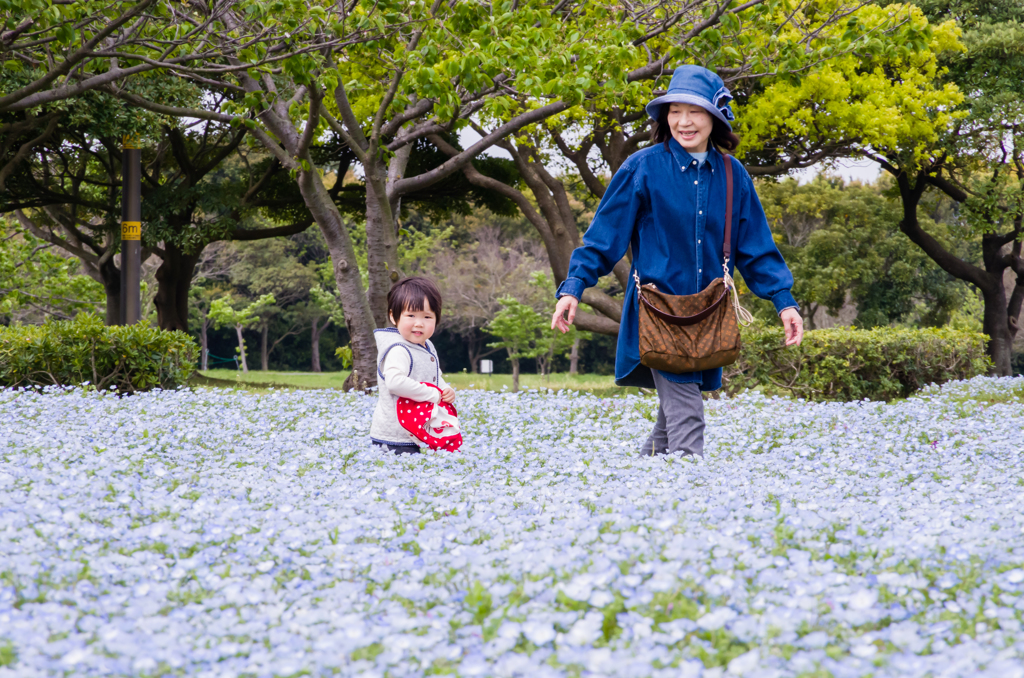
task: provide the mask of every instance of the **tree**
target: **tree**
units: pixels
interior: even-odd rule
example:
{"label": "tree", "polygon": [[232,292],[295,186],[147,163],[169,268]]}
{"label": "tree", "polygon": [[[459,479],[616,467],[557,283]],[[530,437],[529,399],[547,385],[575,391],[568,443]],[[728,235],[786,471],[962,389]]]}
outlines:
{"label": "tree", "polygon": [[489,344],[492,348],[505,348],[512,364],[513,393],[519,390],[520,359],[537,358],[539,374],[546,374],[555,355],[563,355],[570,350],[576,338],[577,331],[574,327],[566,334],[550,329],[550,321],[546,315],[512,297],[505,297],[500,302],[502,310],[489,321],[484,329],[500,340]]}
{"label": "tree", "polygon": [[[106,315],[108,324],[120,323],[120,274],[116,258],[120,245],[120,229],[117,216],[120,197],[120,146],[122,137],[135,135],[158,122],[152,114],[127,110],[116,101],[97,93],[90,92],[62,103],[51,134],[36,141],[31,148],[23,147],[16,152],[5,144],[0,162],[4,164],[6,190],[0,190],[0,213],[14,214],[23,228],[37,237],[79,259],[84,273],[102,285],[106,296]],[[143,248],[143,263],[152,255],[152,250]]]}
{"label": "tree", "polygon": [[[0,35],[0,49],[5,60],[0,97],[0,113],[27,111],[66,100],[93,90],[111,86],[147,72],[166,70],[197,75],[211,71],[209,63],[221,57],[248,48],[256,37],[277,48],[265,51],[258,64],[279,60],[289,29],[295,29],[294,17],[286,3],[267,4],[253,0],[214,0],[203,3],[162,4],[154,0],[72,0],[52,4],[35,0],[16,0],[6,3],[0,13],[5,29]],[[224,30],[227,17],[231,17],[231,31]]]}
{"label": "tree", "polygon": [[238,343],[238,351],[240,355],[243,373],[248,371],[243,329],[254,325],[260,321],[260,314],[275,303],[274,295],[263,295],[257,300],[241,308],[234,308],[230,299],[226,297],[217,298],[211,303],[208,315],[217,330],[223,326],[230,326],[235,329]]}
{"label": "tree", "polygon": [[[934,76],[944,88],[970,94],[944,103],[921,102],[917,119],[935,129],[929,144],[915,144],[897,136],[891,143],[864,148],[862,152],[895,178],[903,206],[899,229],[946,272],[978,289],[984,302],[983,331],[989,336],[988,349],[996,375],[1012,374],[1012,348],[1024,299],[1024,259],[1021,255],[1024,211],[1024,149],[1024,82],[1019,75],[1024,67],[1024,8],[1016,1],[978,2],[971,0],[927,0],[919,3],[935,20],[954,19],[964,28],[963,49],[949,52]],[[920,216],[920,205],[929,189],[940,191],[960,205],[959,237],[972,241],[979,256],[966,256],[949,248],[927,228]],[[1017,280],[1007,292],[1007,275]]]}
{"label": "tree", "polygon": [[208,333],[213,321],[210,315],[212,303],[224,293],[215,287],[208,287],[200,284],[193,286],[190,290],[190,319],[195,319],[189,324],[197,329],[200,346],[200,370],[204,371],[208,369],[209,359],[209,337]]}
{"label": "tree", "polygon": [[[299,333],[308,321],[303,310],[304,302],[310,299],[310,288],[319,284],[323,262],[307,255],[307,248],[292,238],[281,237],[259,242],[244,242],[231,245],[239,260],[231,268],[229,278],[237,294],[253,300],[268,293],[274,296],[275,303],[263,311],[256,326],[260,333],[260,347],[261,369],[268,370],[270,353],[286,338]],[[271,342],[270,333],[272,324],[278,324],[279,331]]]}
{"label": "tree", "polygon": [[[54,5],[34,0],[19,0],[6,4],[0,13],[5,30],[0,34],[0,53],[5,61],[0,80],[0,156],[0,193],[4,190],[6,178],[35,146],[53,136],[62,115],[61,111],[52,105],[128,76],[153,69],[153,64],[142,62],[123,69],[114,54],[135,51],[138,56],[157,57],[179,51],[166,44],[156,48],[155,36],[148,30],[149,16],[162,13],[156,0],[116,0],[112,2],[76,1]],[[175,15],[179,8],[171,7],[168,12]],[[98,53],[106,52],[106,56],[97,58]],[[191,36],[200,41],[203,36]]]}

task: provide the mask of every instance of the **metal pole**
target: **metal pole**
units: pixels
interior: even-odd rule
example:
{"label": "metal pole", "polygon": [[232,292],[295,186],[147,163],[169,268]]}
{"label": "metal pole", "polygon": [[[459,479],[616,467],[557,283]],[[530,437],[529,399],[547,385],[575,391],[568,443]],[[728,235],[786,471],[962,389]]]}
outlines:
{"label": "metal pole", "polygon": [[141,318],[141,150],[134,139],[126,137],[123,141],[122,162],[122,204],[121,241],[121,320],[124,325],[136,324]]}

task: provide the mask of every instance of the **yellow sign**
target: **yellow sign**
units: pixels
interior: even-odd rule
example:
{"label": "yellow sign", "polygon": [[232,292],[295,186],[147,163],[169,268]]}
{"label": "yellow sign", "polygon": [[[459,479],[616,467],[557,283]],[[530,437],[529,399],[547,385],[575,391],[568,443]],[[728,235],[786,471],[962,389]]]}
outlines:
{"label": "yellow sign", "polygon": [[137,149],[141,148],[140,140],[137,136],[131,135],[124,135],[122,139],[122,149]]}
{"label": "yellow sign", "polygon": [[139,241],[141,238],[141,222],[135,221],[121,221],[121,237],[122,241]]}

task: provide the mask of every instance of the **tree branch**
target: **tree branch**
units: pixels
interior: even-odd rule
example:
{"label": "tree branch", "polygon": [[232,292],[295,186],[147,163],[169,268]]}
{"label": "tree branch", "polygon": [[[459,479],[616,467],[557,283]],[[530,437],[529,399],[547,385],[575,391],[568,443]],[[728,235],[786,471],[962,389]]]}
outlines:
{"label": "tree branch", "polygon": [[[29,96],[40,92],[60,77],[68,75],[78,63],[86,59],[96,46],[122,26],[142,14],[149,7],[154,4],[157,0],[139,0],[136,4],[97,32],[91,39],[66,58],[62,64],[53,68],[43,76],[31,83],[4,96],[0,97],[0,110],[19,110],[11,104],[24,103]],[[19,107],[25,109],[32,105]]]}
{"label": "tree branch", "polygon": [[583,311],[577,311],[573,324],[580,330],[594,332],[605,335],[614,336],[618,335],[619,327],[619,323],[615,321],[605,317]]}
{"label": "tree branch", "polygon": [[305,231],[314,221],[310,219],[285,226],[276,227],[261,229],[233,229],[228,239],[236,241],[250,241],[294,235]]}
{"label": "tree branch", "polygon": [[82,248],[75,246],[70,242],[55,235],[52,231],[48,231],[41,228],[33,221],[20,209],[15,211],[15,215],[21,225],[33,235],[73,254],[89,265],[98,266],[99,258],[95,255]]}
{"label": "tree branch", "polygon": [[416,176],[400,180],[395,183],[394,194],[400,196],[423,189],[443,179],[461,168],[468,162],[492,146],[499,140],[530,124],[539,121],[568,109],[569,104],[559,101],[521,114],[499,127],[464,151],[446,161],[436,168]]}
{"label": "tree branch", "polygon": [[6,163],[0,171],[0,192],[5,191],[5,183],[7,179],[20,163],[25,159],[35,146],[41,143],[51,136],[56,129],[60,120],[60,116],[54,115],[49,121],[43,132],[36,137],[28,141],[20,147],[8,163]]}
{"label": "tree branch", "polygon": [[[918,204],[927,184],[924,171],[918,174],[916,183],[911,187],[910,178],[905,171],[896,176],[903,204],[904,216],[899,225],[901,230],[937,264],[950,275],[973,284],[983,291],[988,291],[992,284],[991,276],[984,270],[959,258],[951,253],[921,227],[917,215]],[[998,284],[1002,285],[1002,278],[1000,274]]]}

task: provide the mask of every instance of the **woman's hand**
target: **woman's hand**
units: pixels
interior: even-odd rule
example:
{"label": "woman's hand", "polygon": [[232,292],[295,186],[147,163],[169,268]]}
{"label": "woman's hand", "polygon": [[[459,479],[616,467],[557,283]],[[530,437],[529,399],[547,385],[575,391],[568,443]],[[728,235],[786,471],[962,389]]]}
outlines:
{"label": "woman's hand", "polygon": [[[569,326],[573,324],[579,302],[578,299],[570,295],[564,295],[558,299],[555,310],[552,316],[551,329],[558,328],[563,333],[568,332]],[[567,311],[568,313],[568,319],[564,318]]]}
{"label": "woman's hand", "polygon": [[799,312],[796,308],[786,308],[779,314],[785,330],[785,346],[798,346],[802,341],[804,331],[802,318]]}
{"label": "woman's hand", "polygon": [[452,403],[455,399],[456,395],[455,391],[452,387],[448,386],[442,391],[441,396],[441,401],[447,403]]}

